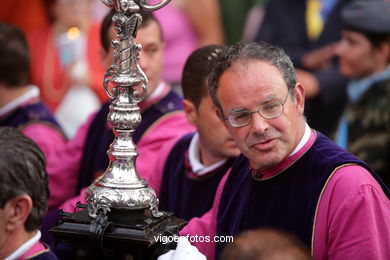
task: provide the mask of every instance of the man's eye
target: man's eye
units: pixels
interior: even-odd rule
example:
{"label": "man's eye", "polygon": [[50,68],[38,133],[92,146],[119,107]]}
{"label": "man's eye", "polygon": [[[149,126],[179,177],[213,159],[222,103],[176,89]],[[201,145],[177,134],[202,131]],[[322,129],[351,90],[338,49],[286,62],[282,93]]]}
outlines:
{"label": "man's eye", "polygon": [[249,113],[247,112],[241,112],[243,113],[234,114],[234,119],[237,120],[244,119],[248,117]]}
{"label": "man's eye", "polygon": [[278,103],[270,103],[265,105],[262,107],[263,112],[264,111],[270,111],[274,110],[278,108],[280,104]]}
{"label": "man's eye", "polygon": [[153,54],[157,52],[159,50],[156,48],[150,48],[144,51],[149,54]]}

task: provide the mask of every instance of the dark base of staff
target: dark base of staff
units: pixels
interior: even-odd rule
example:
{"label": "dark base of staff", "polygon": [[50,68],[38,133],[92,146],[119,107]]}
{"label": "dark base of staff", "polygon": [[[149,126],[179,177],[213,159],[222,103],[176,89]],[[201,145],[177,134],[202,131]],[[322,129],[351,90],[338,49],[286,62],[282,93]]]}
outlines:
{"label": "dark base of staff", "polygon": [[149,209],[113,209],[105,215],[101,213],[94,219],[90,218],[85,205],[79,204],[80,211],[73,213],[59,212],[59,217],[57,225],[50,230],[56,240],[54,250],[60,259],[73,259],[77,260],[86,259],[112,259],[135,260],[139,259],[152,260],[176,247],[174,236],[178,236],[179,230],[183,228],[187,222],[182,219],[176,218],[173,213],[163,212],[163,217],[157,218],[152,216]]}

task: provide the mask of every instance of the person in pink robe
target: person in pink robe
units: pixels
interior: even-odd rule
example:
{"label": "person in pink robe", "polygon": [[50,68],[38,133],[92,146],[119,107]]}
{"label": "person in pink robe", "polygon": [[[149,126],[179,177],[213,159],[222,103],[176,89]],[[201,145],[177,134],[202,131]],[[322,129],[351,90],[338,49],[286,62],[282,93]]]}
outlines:
{"label": "person in pink robe", "polygon": [[[51,195],[49,199],[49,208],[57,206],[67,198],[74,194],[73,188],[75,184],[68,180],[67,176],[62,174],[57,174],[58,162],[58,156],[66,143],[66,139],[59,125],[51,112],[45,104],[40,100],[39,96],[40,92],[37,86],[30,84],[29,77],[29,51],[26,39],[21,30],[13,26],[6,24],[0,24],[0,53],[3,62],[0,65],[0,126],[8,126],[17,128],[24,134],[32,139],[40,148],[44,152],[47,162],[47,169],[49,173],[49,186],[51,191]],[[59,185],[63,188],[58,189]]]}
{"label": "person in pink robe", "polygon": [[43,153],[35,143],[15,128],[11,127],[0,127],[0,145],[2,149],[0,156],[0,188],[1,192],[0,201],[0,259],[31,259],[54,260],[58,259],[48,246],[40,242],[41,234],[39,230],[44,215],[47,209],[47,203],[49,195],[48,175],[45,169],[45,157]]}
{"label": "person in pink robe", "polygon": [[[299,82],[295,82],[295,73],[291,62],[284,52],[277,48],[264,43],[238,43],[230,48],[215,69],[210,81],[210,88],[217,112],[228,130],[235,140],[243,154],[221,182],[217,191],[212,209],[201,218],[194,219],[181,231],[181,235],[206,235],[214,239],[216,235],[235,235],[248,229],[261,227],[266,223],[272,227],[284,227],[289,230],[294,230],[311,250],[314,259],[387,259],[390,254],[390,217],[390,190],[368,165],[339,147],[320,133],[310,128],[303,118],[304,104],[304,88]],[[223,244],[212,243],[195,243],[201,252],[211,259],[221,252]],[[302,200],[314,194],[312,202],[302,204],[309,214],[299,210]],[[284,189],[277,189],[286,179],[290,180]],[[316,191],[301,197],[299,192]],[[253,193],[265,197],[253,197]],[[289,199],[278,200],[284,196]],[[279,110],[273,110],[278,106]]]}
{"label": "person in pink robe", "polygon": [[[88,85],[102,102],[108,99],[101,85],[101,81],[104,73],[104,69],[101,63],[100,58],[99,24],[93,23],[91,17],[87,14],[90,10],[88,1],[84,0],[75,2],[76,1],[53,0],[45,1],[47,14],[50,19],[51,23],[28,33],[28,41],[31,52],[31,81],[39,87],[41,91],[41,98],[49,107],[54,114],[65,96],[71,85],[78,84],[84,84]],[[85,61],[86,71],[81,77],[77,77],[71,74],[78,61]],[[66,41],[66,45],[61,43]]]}

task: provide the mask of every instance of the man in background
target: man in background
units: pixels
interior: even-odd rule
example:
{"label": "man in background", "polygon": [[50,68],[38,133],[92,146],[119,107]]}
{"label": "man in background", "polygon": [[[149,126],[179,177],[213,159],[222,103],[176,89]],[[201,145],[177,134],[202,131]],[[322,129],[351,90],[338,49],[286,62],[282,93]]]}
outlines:
{"label": "man in background", "polygon": [[39,242],[41,235],[39,229],[47,209],[49,193],[48,180],[48,176],[45,169],[46,163],[44,155],[34,142],[20,133],[17,129],[9,127],[0,127],[0,148],[2,152],[0,154],[0,209],[0,259],[40,259],[45,260],[58,259],[47,246]]}
{"label": "man in background", "polygon": [[196,127],[197,131],[165,145],[161,150],[160,155],[154,167],[154,174],[150,176],[150,184],[155,190],[159,198],[159,209],[174,212],[176,216],[189,220],[194,217],[200,217],[211,208],[216,190],[220,181],[230,168],[235,158],[240,153],[235,143],[214,111],[214,107],[207,88],[208,77],[218,58],[222,54],[226,47],[217,45],[208,45],[194,51],[186,61],[182,75],[182,86],[184,98],[183,105],[188,121]]}
{"label": "man in background", "polygon": [[303,83],[305,90],[305,115],[310,125],[315,129],[323,133],[329,137],[333,137],[337,125],[346,103],[346,96],[345,89],[348,78],[340,74],[334,49],[336,44],[340,40],[342,24],[340,14],[342,9],[350,0],[301,0],[297,1],[283,0],[268,0],[265,5],[265,15],[255,41],[263,41],[282,48],[290,56],[297,71],[298,81]]}
{"label": "man in background", "polygon": [[340,62],[340,70],[342,74],[353,79],[347,86],[347,91],[349,103],[340,123],[337,139],[338,144],[363,160],[369,163],[385,182],[390,187],[390,65],[390,3],[383,0],[372,1],[358,0],[343,8],[342,17],[344,24],[341,40],[336,49]]}
{"label": "man in background", "polygon": [[33,140],[45,154],[47,162],[47,170],[49,174],[49,184],[51,192],[51,196],[49,200],[49,207],[59,206],[66,199],[74,194],[74,184],[68,176],[58,171],[59,167],[68,169],[71,165],[58,164],[58,161],[63,161],[65,154],[59,155],[58,151],[62,150],[66,144],[66,140],[55,118],[44,102],[40,101],[40,92],[37,86],[30,84],[29,78],[30,66],[30,54],[25,36],[21,30],[14,26],[0,22],[0,122],[0,126],[6,126],[18,128],[25,135]]}

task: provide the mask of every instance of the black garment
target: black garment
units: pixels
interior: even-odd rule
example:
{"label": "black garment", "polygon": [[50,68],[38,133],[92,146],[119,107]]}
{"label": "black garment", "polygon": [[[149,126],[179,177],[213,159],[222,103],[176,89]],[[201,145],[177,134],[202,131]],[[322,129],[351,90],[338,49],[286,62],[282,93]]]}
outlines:
{"label": "black garment", "polygon": [[161,189],[159,201],[159,209],[167,211],[174,212],[177,217],[189,220],[194,217],[200,217],[211,208],[214,200],[215,193],[221,180],[233,163],[234,159],[229,159],[222,165],[216,169],[202,176],[196,176],[192,172],[192,168],[188,159],[188,150],[194,134],[192,133],[185,136],[178,141],[172,149],[165,163],[163,175],[161,183]]}

